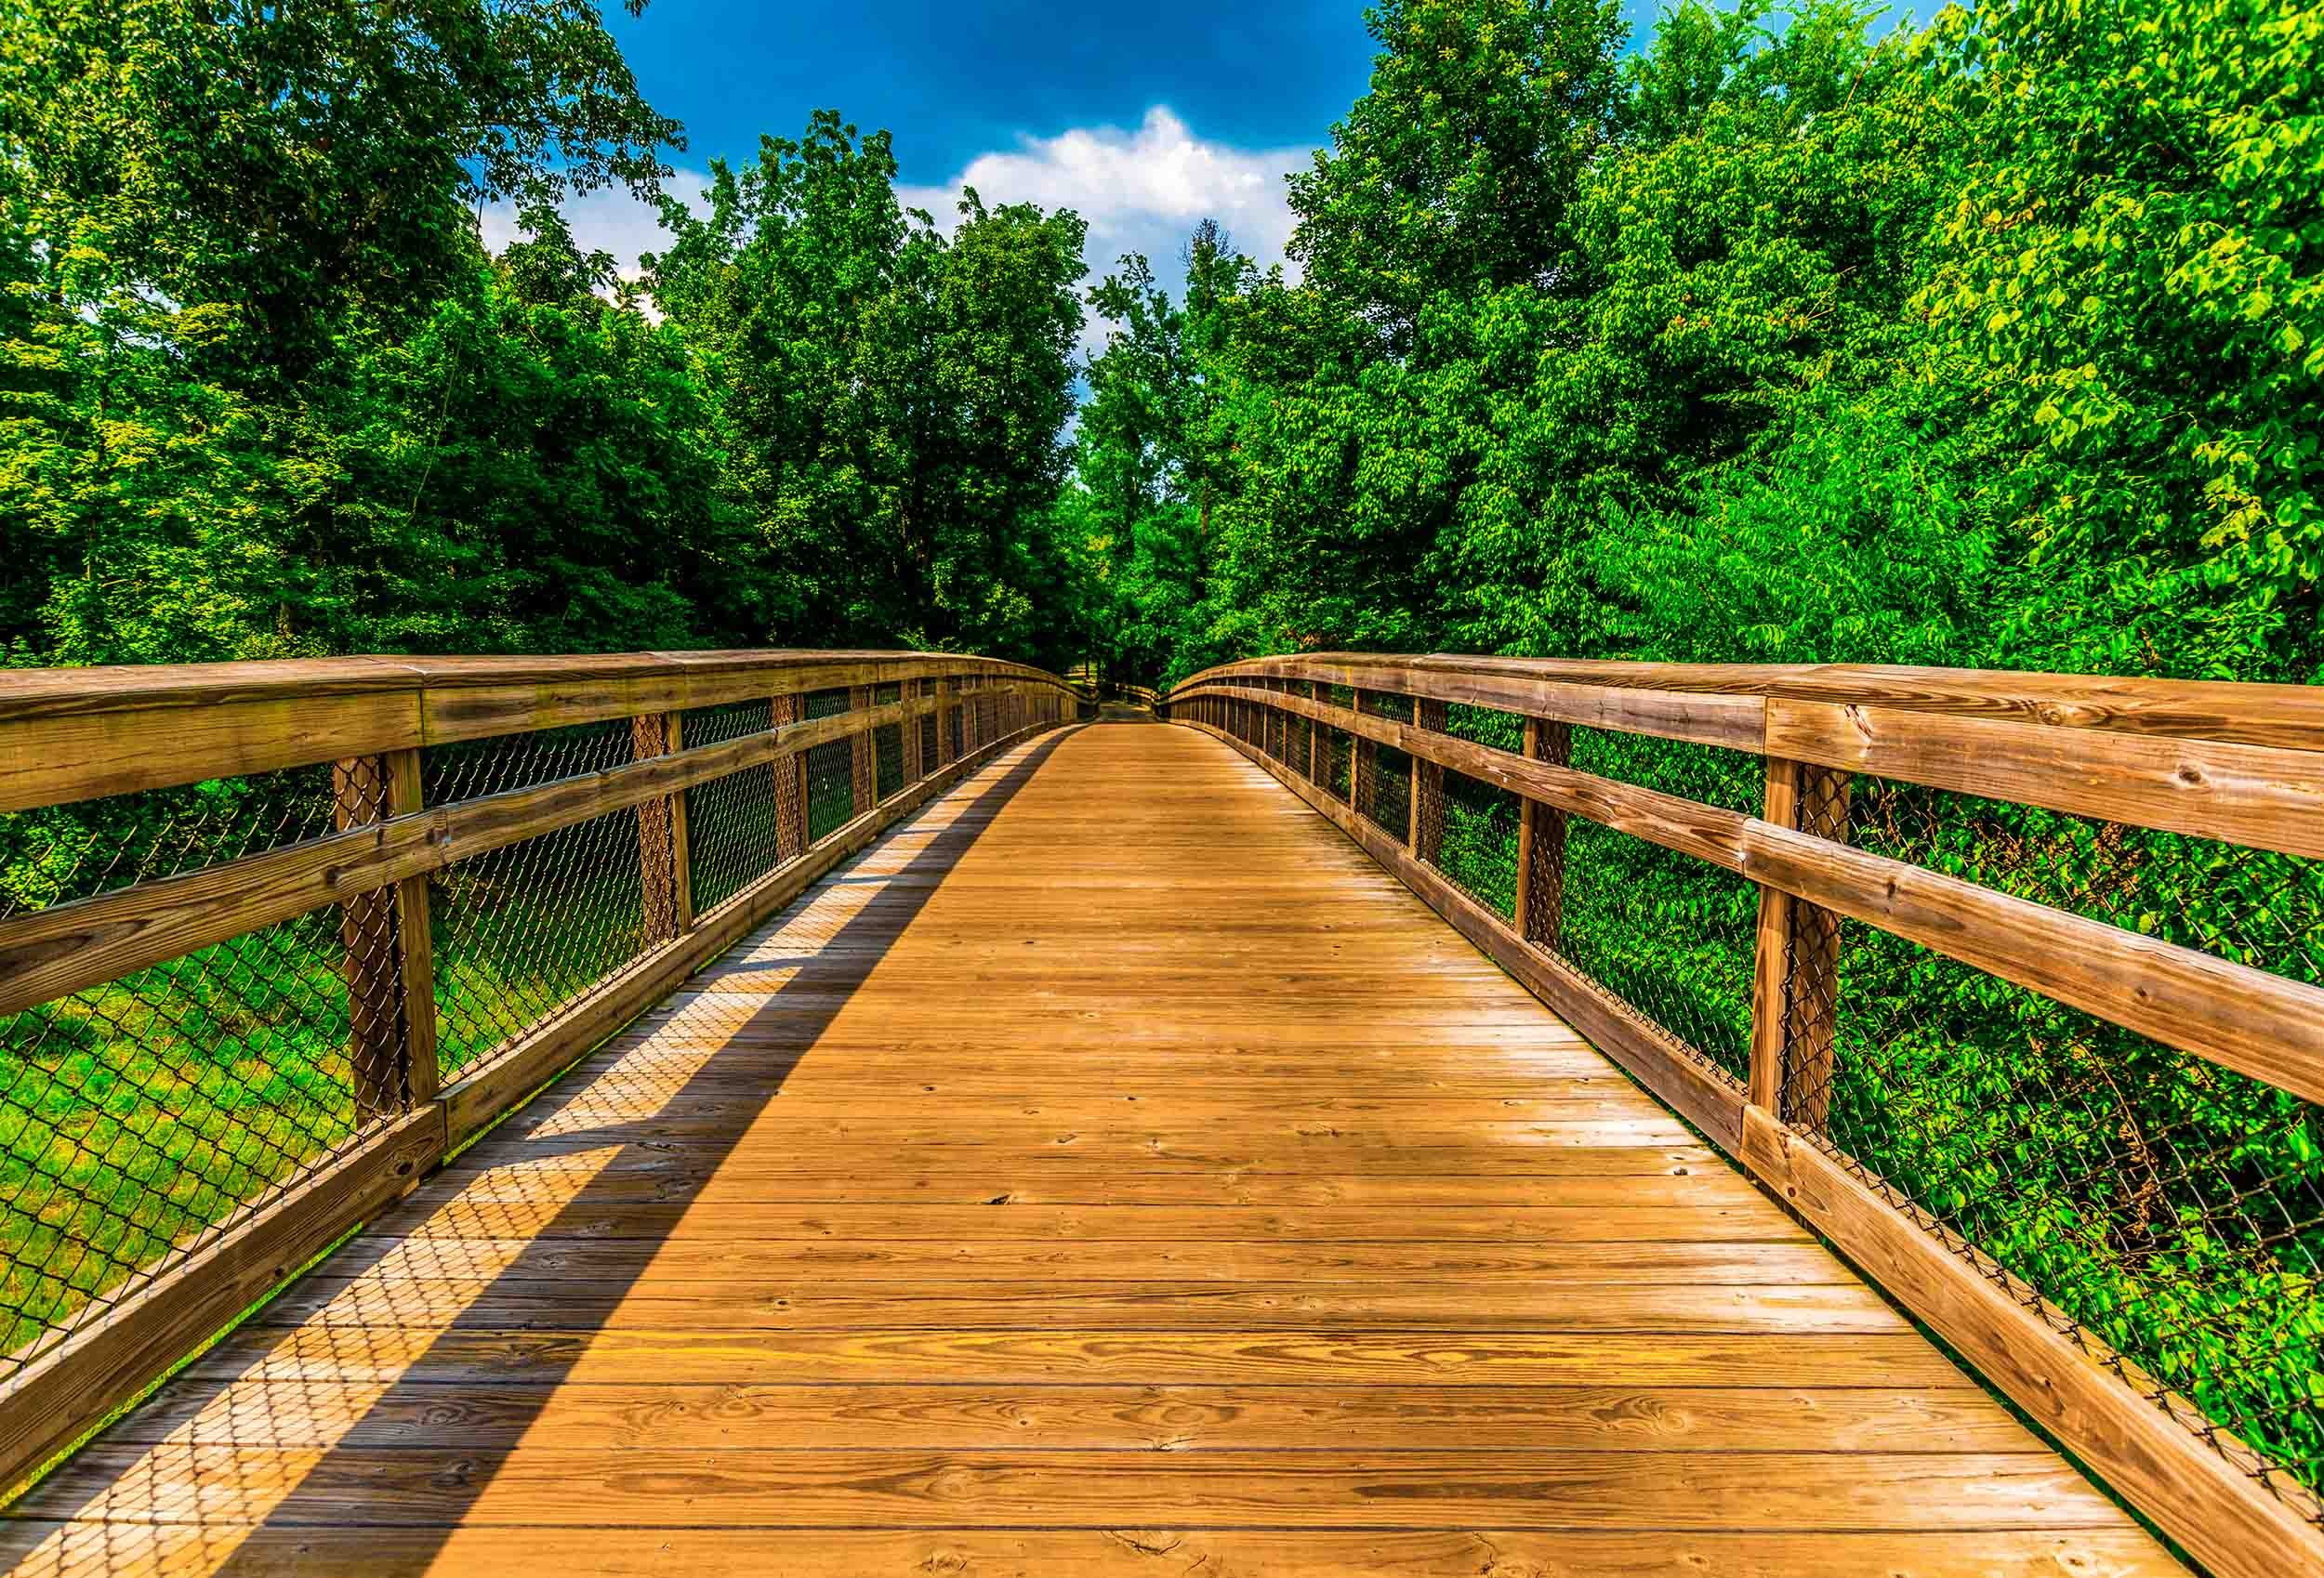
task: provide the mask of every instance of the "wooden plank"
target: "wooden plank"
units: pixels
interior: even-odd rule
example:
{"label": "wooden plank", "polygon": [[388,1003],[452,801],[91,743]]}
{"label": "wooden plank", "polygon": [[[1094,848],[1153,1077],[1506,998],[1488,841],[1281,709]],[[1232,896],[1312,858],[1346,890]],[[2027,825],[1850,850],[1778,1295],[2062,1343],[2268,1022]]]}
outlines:
{"label": "wooden plank", "polygon": [[[309,1475],[293,1491],[307,1520],[431,1527],[466,1521],[520,1527],[563,1524],[578,1504],[613,1527],[874,1527],[935,1519],[955,1527],[1113,1527],[1169,1520],[1288,1528],[1398,1528],[1495,1522],[1559,1529],[1810,1529],[1853,1532],[1984,1528],[2005,1518],[2020,1528],[2109,1527],[2119,1516],[2065,1463],[2046,1455],[1902,1453],[1840,1457],[1808,1453],[1694,1454],[1685,1458],[1527,1451],[1407,1453],[1150,1453],[866,1451],[675,1453],[645,1447],[614,1456],[543,1446],[518,1451],[335,1449],[333,1473]],[[279,1452],[223,1445],[189,1447],[160,1461],[144,1449],[99,1446],[89,1452],[91,1471],[130,1473],[155,1508],[150,1520],[226,1525],[264,1521],[302,1466]],[[61,1494],[36,1489],[21,1515],[52,1517],[73,1508],[69,1478]]]}
{"label": "wooden plank", "polygon": [[2324,856],[2324,753],[2243,743],[2073,729],[1884,707],[1783,699],[1769,703],[1768,749],[1818,764],[2006,801],[2029,803],[2095,818],[2310,857]]}
{"label": "wooden plank", "polygon": [[1076,1282],[1138,1281],[1164,1271],[1186,1281],[1352,1280],[1433,1282],[1473,1288],[1574,1278],[1595,1282],[1808,1284],[1854,1278],[1826,1249],[1803,1236],[1789,1242],[1665,1243],[1648,1240],[1541,1245],[1405,1241],[1277,1241],[1089,1242],[1065,1248],[1036,1240],[759,1240],[738,1248],[735,1241],[616,1239],[408,1238],[371,1231],[349,1248],[349,1263],[382,1279],[552,1282],[624,1280],[640,1288],[697,1284],[733,1275],[738,1256],[769,1277],[819,1277],[852,1283],[923,1281],[950,1274],[995,1279],[1055,1276],[1067,1265]]}
{"label": "wooden plank", "polygon": [[273,681],[252,686],[214,670],[245,665],[183,665],[165,680],[125,691],[121,669],[0,672],[0,812],[13,811],[416,747],[424,740],[417,694],[393,687],[416,682],[399,664],[381,660],[350,660],[353,665],[288,686]]}
{"label": "wooden plank", "polygon": [[848,699],[850,715],[864,721],[850,736],[851,760],[851,790],[853,813],[859,815],[871,809],[878,799],[875,778],[875,730],[878,726],[864,717],[872,710],[874,691],[868,685],[850,688]]}
{"label": "wooden plank", "polygon": [[[1299,677],[1391,690],[1424,683],[1443,698],[1634,732],[1664,734],[1648,717],[1614,711],[1599,721],[1534,704],[1565,685],[1591,692],[1667,692],[1675,698],[1750,702],[1776,698],[2037,723],[2052,728],[2221,741],[2306,750],[2324,749],[2324,695],[2306,685],[2172,680],[1884,665],[1701,664],[1584,660],[1498,658],[1446,654],[1406,656],[1361,653],[1314,653],[1226,664],[1193,676],[1173,690],[1173,700],[1240,677]],[[1434,689],[1439,683],[1499,681],[1511,690],[1459,693]],[[1732,744],[1758,753],[1760,742],[1738,729]],[[1638,704],[1617,700],[1606,704],[1618,709]]]}
{"label": "wooden plank", "polygon": [[[1522,940],[1554,953],[1562,937],[1566,851],[1566,817],[1564,811],[1528,797],[1520,800],[1520,822],[1512,928]],[[1560,767],[1570,766],[1571,725],[1539,717],[1527,717],[1525,727],[1524,756]]]}
{"label": "wooden plank", "polygon": [[[682,929],[677,831],[673,802],[682,802],[683,794],[657,795],[636,803],[637,838],[644,940],[649,947],[673,940]],[[680,715],[665,713],[631,718],[632,758],[643,763],[670,754],[679,748],[675,730]]]}
{"label": "wooden plank", "polygon": [[1288,677],[1320,683],[1400,693],[1552,719],[1564,724],[1636,732],[1753,752],[1762,749],[1765,702],[1757,695],[1570,681],[1473,666],[1469,662],[1377,658],[1340,654],[1268,659],[1210,670],[1188,679],[1173,692],[1173,699],[1186,699],[1234,685],[1244,676]]}
{"label": "wooden plank", "polygon": [[0,674],[0,812],[475,738],[857,684],[876,684],[960,672],[1011,679],[1054,692],[1064,688],[1056,677],[997,660],[942,653],[770,651],[739,653],[640,653],[551,658],[362,658],[20,670]]}
{"label": "wooden plank", "polygon": [[1343,1578],[1356,1572],[1411,1578],[1848,1578],[1878,1572],[1925,1578],[2142,1578],[2182,1571],[2137,1529],[1868,1533],[1653,1530],[1583,1532],[1475,1527],[1441,1531],[1261,1530],[1169,1527],[1091,1530],[662,1530],[620,1535],[600,1528],[399,1529],[24,1522],[15,1543],[32,1570],[66,1578],[181,1578],[229,1558],[237,1578],[405,1578],[413,1572],[584,1571],[608,1578],[663,1578],[674,1571],[724,1578],[776,1572],[815,1578],[912,1572],[1075,1578],[1096,1572],[1267,1574],[1274,1578]]}
{"label": "wooden plank", "polygon": [[[390,890],[373,889],[349,894],[340,903],[341,975],[345,985],[349,1030],[349,1067],[358,1127],[402,1111],[405,1105],[400,933]],[[339,761],[333,768],[334,825],[342,834],[383,822],[389,813],[389,771],[384,758],[375,756]]]}
{"label": "wooden plank", "polygon": [[1434,1329],[1237,1331],[1223,1325],[1180,1330],[1089,1331],[1074,1328],[698,1334],[684,1330],[590,1331],[332,1327],[314,1323],[272,1337],[262,1351],[213,1351],[185,1371],[192,1380],[361,1380],[415,1385],[498,1384],[528,1374],[588,1385],[648,1374],[667,1384],[883,1381],[1026,1385],[1079,1379],[1112,1383],[1349,1386],[1459,1378],[1460,1384],[1756,1387],[1814,1387],[1974,1389],[1971,1381],[1919,1335],[1447,1333]]}
{"label": "wooden plank", "polygon": [[686,1287],[634,1291],[622,1282],[495,1285],[378,1282],[297,1290],[258,1315],[258,1327],[297,1327],[315,1318],[336,1327],[479,1326],[514,1329],[535,1325],[595,1331],[682,1330],[697,1334],[858,1330],[868,1324],[936,1330],[1071,1328],[1104,1332],[1170,1331],[1210,1321],[1248,1331],[1331,1329],[1340,1332],[1438,1330],[1455,1333],[1809,1335],[1901,1333],[1910,1329],[1876,1294],[1859,1284],[1810,1286],[1566,1284],[1552,1290],[1507,1286],[1481,1292],[1451,1285],[1386,1290],[1370,1283],[1119,1282],[1081,1287],[1038,1278],[1006,1283],[883,1282],[852,1286],[733,1279]]}
{"label": "wooden plank", "polygon": [[11,1486],[128,1400],[354,1225],[406,1191],[444,1153],[442,1111],[430,1106],[389,1122],[255,1211],[216,1230],[216,1239],[17,1374],[0,1397],[0,1491]]}
{"label": "wooden plank", "polygon": [[[1762,1109],[1747,1111],[1743,1159],[1790,1205],[1963,1355],[1984,1375],[2221,1578],[2273,1578],[2291,1572],[2324,1571],[2324,1532],[2315,1499],[2286,1476],[2257,1473],[2250,1453],[2185,1402],[2158,1408],[2108,1372],[2102,1345],[2086,1333],[2072,1340],[2034,1312],[1992,1274],[1901,1215],[1878,1193]],[[2205,1434],[2222,1435],[2224,1451],[2206,1442]]]}
{"label": "wooden plank", "polygon": [[676,1387],[636,1381],[546,1388],[513,1383],[463,1389],[454,1410],[442,1398],[393,1390],[373,1400],[352,1384],[240,1383],[222,1388],[177,1382],[105,1437],[109,1445],[224,1442],[253,1447],[453,1445],[501,1449],[534,1440],[601,1443],[606,1450],[732,1450],[743,1440],[780,1441],[786,1450],[912,1448],[1201,1452],[1213,1450],[1538,1451],[1611,1453],[1799,1450],[1802,1419],[1815,1419],[1819,1451],[2014,1453],[2045,1452],[2027,1429],[1969,1390],[1376,1386],[1320,1395],[1212,1385],[1152,1387],[1071,1383],[1008,1388],[924,1385]]}
{"label": "wooden plank", "polygon": [[[1437,763],[1417,756],[1411,758],[1406,844],[1421,865],[1434,867],[1440,863],[1445,813],[1445,769]],[[1420,729],[1441,734],[1447,729],[1447,707],[1442,701],[1415,696],[1413,705],[1416,725]]]}
{"label": "wooden plank", "polygon": [[[1761,886],[1753,987],[1750,1082],[1752,1101],[1810,1128],[1821,1128],[1830,1100],[1838,1007],[1841,928],[1838,915],[1771,886]],[[1768,757],[1764,821],[1770,824],[1846,843],[1850,775],[1774,756]]]}

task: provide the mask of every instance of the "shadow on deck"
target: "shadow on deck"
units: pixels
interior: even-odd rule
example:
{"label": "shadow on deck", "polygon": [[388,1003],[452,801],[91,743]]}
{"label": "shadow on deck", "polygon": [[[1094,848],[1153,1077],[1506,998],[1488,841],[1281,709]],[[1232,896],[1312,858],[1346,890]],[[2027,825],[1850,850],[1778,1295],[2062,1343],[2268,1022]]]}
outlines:
{"label": "shadow on deck", "polygon": [[888,835],[487,1137],[9,1510],[0,1551],[21,1573],[814,1572],[1078,1573],[1103,1569],[1233,1573],[2122,1574],[2176,1570],[2153,1543],[1751,1185],[1355,848],[1221,745],[1184,730],[1095,727],[1021,744]]}

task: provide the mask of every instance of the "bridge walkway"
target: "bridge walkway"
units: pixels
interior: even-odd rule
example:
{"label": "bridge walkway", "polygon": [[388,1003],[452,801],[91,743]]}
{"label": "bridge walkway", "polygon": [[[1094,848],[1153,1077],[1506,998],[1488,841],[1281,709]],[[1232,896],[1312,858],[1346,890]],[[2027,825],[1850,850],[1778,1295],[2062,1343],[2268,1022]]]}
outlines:
{"label": "bridge walkway", "polygon": [[2178,1570],[2153,1541],[1764,1195],[1335,831],[1223,745],[1193,730],[1118,720],[1023,743],[896,828],[488,1136],[10,1509],[0,1553],[27,1573],[759,1573],[1644,1574],[2128,1574]]}

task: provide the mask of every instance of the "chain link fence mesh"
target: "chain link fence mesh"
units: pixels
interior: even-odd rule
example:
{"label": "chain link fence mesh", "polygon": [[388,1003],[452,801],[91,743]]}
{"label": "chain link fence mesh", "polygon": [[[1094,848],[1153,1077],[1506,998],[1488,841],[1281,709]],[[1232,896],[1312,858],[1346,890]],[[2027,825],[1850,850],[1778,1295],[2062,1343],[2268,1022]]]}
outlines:
{"label": "chain link fence mesh", "polygon": [[[2324,1479],[2324,1109],[1861,924],[1794,901],[1785,948],[1783,1114],[1842,1163],[2059,1331],[2076,1339],[2313,1519]],[[1411,757],[1326,729],[1315,777],[1448,880],[1736,1087],[1749,1078],[1759,890],[1742,876],[1629,835],[1537,805],[1458,772],[1423,764],[1415,809]],[[1808,833],[2309,984],[2324,985],[2324,862],[1814,768],[1802,771],[1797,825]],[[1751,816],[1765,809],[1765,767],[1760,757],[1715,747],[1523,719],[1508,713],[1365,691],[1362,710]],[[1222,727],[1261,746],[1275,737],[1254,704],[1214,702]],[[1318,699],[1351,707],[1351,690],[1317,685]]]}
{"label": "chain link fence mesh", "polygon": [[[1974,1256],[1982,1270],[2064,1333],[2101,1349],[2119,1374],[2152,1400],[2175,1391],[2201,1412],[2190,1424],[2218,1445],[2224,1428],[2265,1460],[2227,1445],[2230,1456],[2316,1513],[2311,1493],[2324,1487],[2324,1109],[1880,931],[1815,910],[1787,958],[1787,1008],[1792,1037],[1783,1073],[1786,1115],[1902,1210]],[[1812,774],[1800,816],[1804,831],[2312,984],[2324,984],[2324,863],[1870,778],[1818,789]]]}
{"label": "chain link fence mesh", "polygon": [[[372,1103],[393,1099],[392,1060],[393,1006],[349,1003],[348,947],[375,948],[394,932],[394,899],[385,892],[297,917],[0,1019],[0,1390],[43,1355],[214,1240],[223,1228],[327,1161],[357,1136]],[[340,824],[342,787],[353,807],[368,807],[378,786],[361,781],[337,786],[328,765],[0,815],[0,918],[327,835]],[[357,1015],[367,1020],[360,1071],[351,1049]]]}
{"label": "chain link fence mesh", "polygon": [[[849,737],[814,746],[803,754],[809,841],[818,842],[852,821],[855,813],[853,782],[854,742]],[[810,721],[840,716],[850,710],[850,695],[845,688],[811,692],[804,699],[804,718]]]}
{"label": "chain link fence mesh", "polygon": [[[0,1394],[32,1366],[412,1104],[411,1050],[400,890],[389,885],[0,1019]],[[685,872],[680,872],[678,800],[664,796],[456,861],[425,876],[434,998],[419,1010],[432,1016],[439,1083],[446,1083],[541,1028],[611,977],[680,934],[688,916],[727,901],[867,809],[938,767],[940,730],[949,727],[957,758],[963,717],[912,721],[880,728],[869,743],[847,738],[684,790]],[[367,757],[0,815],[0,921],[307,842],[388,818],[395,809],[387,757]],[[437,808],[579,777],[679,748],[711,745],[851,708],[849,690],[694,708],[679,717],[675,738],[659,714],[429,747],[416,759],[418,804]],[[971,739],[992,740],[1003,717],[998,694],[980,685]],[[898,701],[907,688],[891,683],[872,693],[876,704]],[[1015,700],[1006,717],[1021,725],[1033,712]],[[912,681],[913,694],[937,695],[938,680]]]}
{"label": "chain link fence mesh", "polygon": [[[796,779],[796,766],[788,759],[739,771],[686,790],[690,890],[696,914],[707,913],[770,873],[798,851],[786,851],[780,831],[786,779]],[[776,712],[789,698],[781,703],[761,699],[687,711],[681,717],[682,743],[688,749],[719,744],[777,727]]]}
{"label": "chain link fence mesh", "polygon": [[[875,800],[881,803],[905,788],[904,725],[898,723],[881,726],[875,733]],[[901,685],[892,684],[877,688],[873,699],[874,706],[884,706],[901,701],[903,692]]]}
{"label": "chain link fence mesh", "polygon": [[[620,810],[456,862],[429,877],[441,1078],[447,1082],[505,1044],[536,1029],[613,971],[642,955],[649,944],[639,811]],[[426,804],[442,805],[601,770],[634,759],[640,753],[630,719],[620,719],[536,733],[498,737],[431,748],[422,756]]]}

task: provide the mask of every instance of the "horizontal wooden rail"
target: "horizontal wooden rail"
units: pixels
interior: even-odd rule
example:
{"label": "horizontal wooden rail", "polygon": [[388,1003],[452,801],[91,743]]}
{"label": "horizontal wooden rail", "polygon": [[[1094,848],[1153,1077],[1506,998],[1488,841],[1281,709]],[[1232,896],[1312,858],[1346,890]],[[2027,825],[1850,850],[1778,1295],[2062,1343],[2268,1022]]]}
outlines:
{"label": "horizontal wooden rail", "polygon": [[[1799,998],[1786,973],[1830,967],[1842,915],[2312,1102],[2324,1102],[2324,990],[2248,966],[1822,836],[1802,820],[1802,785],[1857,773],[2299,857],[2324,856],[2324,690],[1872,667],[1710,666],[1326,653],[1256,660],[1206,671],[1170,691],[1164,715],[1227,741],[1326,816],[1582,1032],[1755,1175],[2215,1572],[2241,1577],[2324,1569],[2324,1512],[2314,1493],[1959,1239],[1895,1205],[1879,1182],[1835,1158],[1816,1110],[1789,1112],[1784,1078],[1805,1058],[1830,1058],[1829,1004]],[[1580,818],[1747,878],[1762,890],[1749,1083],[1714,1065],[1562,959],[1520,900],[1524,931],[1458,888],[1434,860],[1447,769],[1520,797],[1520,882],[1537,817]],[[1533,743],[1573,724],[1766,756],[1766,814],[1751,815],[1575,769]],[[1384,829],[1365,813],[1368,747],[1356,750],[1345,792],[1274,720],[1281,717],[1405,754],[1415,763],[1409,825]],[[1445,704],[1477,706],[1525,721],[1525,754],[1481,745],[1439,727]],[[1380,695],[1412,697],[1414,723],[1380,714]],[[1352,705],[1327,701],[1327,686],[1348,690]]]}
{"label": "horizontal wooden rail", "polygon": [[1470,666],[1484,660],[1326,658],[1277,658],[1197,675],[1172,693],[1175,699],[1254,678],[1287,677],[1361,689],[1380,689],[1576,725],[1709,744],[2304,856],[2324,855],[2324,687],[2113,681],[1995,674],[1911,669],[1739,669],[1749,691],[1709,689],[1722,673],[1691,665],[1536,664]]}
{"label": "horizontal wooden rail", "polygon": [[1702,664],[1431,655],[1315,653],[1249,660],[1204,670],[1172,689],[1172,700],[1208,681],[1230,677],[1303,679],[1524,710],[1489,695],[1557,697],[1561,686],[1591,693],[1592,704],[1625,705],[1623,692],[1726,699],[1740,704],[1782,698],[2116,733],[2238,743],[2299,750],[2324,750],[2324,686],[2164,680],[1883,665]]}
{"label": "horizontal wooden rail", "polygon": [[946,653],[662,652],[564,658],[348,659],[0,672],[0,812],[449,743],[794,694],[950,677],[1020,683],[1076,694],[1062,678],[1017,664]]}
{"label": "horizontal wooden rail", "polygon": [[1311,718],[1642,839],[1682,852],[1859,920],[2311,1100],[2324,1102],[2324,990],[1700,802],[1509,753],[1385,717],[1247,686],[1210,682],[1190,690],[1269,706]]}
{"label": "horizontal wooden rail", "polygon": [[[321,910],[340,914],[357,1134],[179,1247],[192,1251],[130,1278],[104,1308],[14,1354],[15,1373],[0,1375],[0,1492],[116,1407],[346,1230],[408,1189],[464,1143],[891,823],[1014,743],[1080,715],[1081,697],[1053,675],[992,660],[934,653],[706,653],[545,660],[345,660],[149,670],[79,670],[0,676],[0,809],[53,804],[330,760],[338,831],[0,921],[0,1014],[16,1014]],[[473,1064],[439,1080],[428,878],[468,861],[620,812],[635,812],[637,834],[602,844],[588,858],[625,866],[642,910],[642,950]],[[421,746],[628,717],[633,759],[488,796],[421,805]],[[741,777],[774,796],[776,813],[747,857],[761,873],[699,914],[692,890],[687,790]],[[810,843],[808,753],[850,743],[846,820]],[[771,726],[710,744],[685,744],[685,712],[736,702],[768,703]],[[843,688],[848,710],[807,720],[803,697]],[[878,737],[894,729],[902,744],[882,779]],[[934,716],[936,752],[921,751],[923,720]]]}
{"label": "horizontal wooden rail", "polygon": [[477,799],[423,809],[285,848],[58,905],[0,922],[0,1013],[15,1012],[284,920],[502,848],[878,728],[917,718],[937,708],[934,698],[918,698],[777,728]]}

